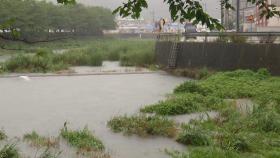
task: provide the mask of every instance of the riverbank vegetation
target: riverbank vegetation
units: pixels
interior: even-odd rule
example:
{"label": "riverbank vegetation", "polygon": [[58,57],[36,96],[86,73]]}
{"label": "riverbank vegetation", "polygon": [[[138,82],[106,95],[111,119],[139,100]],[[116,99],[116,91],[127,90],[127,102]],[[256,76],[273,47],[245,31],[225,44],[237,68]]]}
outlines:
{"label": "riverbank vegetation", "polygon": [[[181,125],[175,125],[175,137],[177,142],[188,146],[188,152],[166,151],[172,158],[225,158],[243,158],[247,157],[262,158],[269,158],[280,157],[280,100],[280,78],[271,76],[266,69],[261,69],[256,72],[248,70],[239,70],[227,72],[218,72],[202,79],[195,81],[187,81],[175,88],[174,93],[167,99],[156,104],[143,107],[140,111],[146,113],[154,113],[151,117],[163,117],[200,112],[213,111],[218,112],[218,116],[205,118],[197,118]],[[126,133],[128,127],[138,127],[141,129],[149,130],[148,126],[142,126],[143,122],[135,121],[131,123],[136,116],[115,117],[109,122],[109,126],[113,131]],[[241,99],[246,100],[250,100],[251,104],[238,104],[237,101]],[[145,123],[149,122],[149,115],[143,115]],[[165,127],[160,123],[156,123],[152,127]],[[163,133],[155,133],[151,134],[147,132],[146,134],[165,136]],[[134,130],[132,134],[142,135]]]}
{"label": "riverbank vegetation", "polygon": [[82,130],[70,130],[65,126],[61,131],[60,135],[71,145],[78,148],[79,152],[83,152],[100,151],[104,151],[105,149],[105,147],[101,141],[94,136],[90,130],[86,127]]}
{"label": "riverbank vegetation", "polygon": [[240,99],[244,98],[253,100],[256,103],[262,105],[278,106],[280,103],[280,79],[277,77],[271,77],[268,71],[261,69],[257,72],[255,72],[248,70],[239,70],[231,72],[220,72],[210,76],[210,77],[201,80],[195,81],[188,81],[184,83],[179,86],[174,90],[174,94],[168,99],[160,102],[156,104],[147,106],[141,109],[142,112],[155,113],[163,115],[173,115],[184,114],[192,112],[207,111],[222,109],[225,107],[225,101],[232,99]]}
{"label": "riverbank vegetation", "polygon": [[[29,48],[25,45],[25,53],[18,53],[14,54],[11,58],[1,64],[0,72],[43,72],[43,73],[50,72],[54,72],[67,69],[72,66],[101,66],[104,60],[115,61],[120,61],[122,66],[140,66],[147,67],[150,65],[154,64],[154,42],[150,41],[125,40],[105,39],[91,39],[80,43],[81,47],[79,48],[73,48],[62,50],[62,52],[58,52],[53,49],[59,46],[64,43],[58,43],[47,45],[34,45]],[[72,43],[73,41],[69,40],[68,42]],[[68,45],[67,43],[64,45]]]}
{"label": "riverbank vegetation", "polygon": [[31,146],[38,147],[36,148],[47,147],[47,148],[54,147],[52,148],[58,147],[59,143],[59,139],[57,138],[50,137],[50,138],[42,136],[40,136],[37,132],[33,131],[33,132],[26,134],[23,136],[23,140],[28,142]]}
{"label": "riverbank vegetation", "polygon": [[175,122],[171,120],[164,117],[156,116],[150,116],[140,115],[138,116],[123,116],[115,117],[111,120],[108,123],[108,127],[110,127],[113,131],[117,133],[122,132],[127,135],[136,134],[140,136],[145,137],[151,135],[158,135],[168,137],[174,137],[177,131],[177,128]]}

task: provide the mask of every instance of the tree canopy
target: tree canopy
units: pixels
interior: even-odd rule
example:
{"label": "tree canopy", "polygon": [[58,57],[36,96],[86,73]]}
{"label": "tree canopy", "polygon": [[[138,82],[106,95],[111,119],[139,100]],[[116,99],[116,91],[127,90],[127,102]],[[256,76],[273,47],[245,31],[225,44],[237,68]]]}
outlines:
{"label": "tree canopy", "polygon": [[[0,29],[2,33],[0,33],[0,37],[7,39],[15,39],[22,40],[28,42],[36,41],[49,40],[57,38],[73,36],[90,35],[100,35],[103,29],[111,29],[115,28],[114,17],[109,9],[107,9],[100,7],[87,7],[83,5],[79,4],[75,5],[55,5],[52,3],[44,1],[28,0],[0,0]],[[21,36],[14,36],[18,33]]]}
{"label": "tree canopy", "polygon": [[[194,24],[199,24],[197,23],[205,24],[208,28],[221,30],[223,27],[218,20],[212,17],[204,11],[202,6],[198,0],[163,0],[169,7],[170,14],[173,21],[178,20],[178,19],[182,22],[186,20],[193,21]],[[148,8],[147,0],[126,0],[122,5],[115,9],[114,13],[118,13],[121,17],[131,16],[134,18],[138,18],[144,8]],[[261,11],[260,16],[268,19],[274,16],[280,16],[280,12],[276,8],[275,4],[269,4],[267,0],[247,0],[248,2],[256,5]],[[231,0],[221,0],[221,8],[230,9],[235,9],[231,4]],[[56,0],[60,3],[66,4],[75,3],[75,0]]]}

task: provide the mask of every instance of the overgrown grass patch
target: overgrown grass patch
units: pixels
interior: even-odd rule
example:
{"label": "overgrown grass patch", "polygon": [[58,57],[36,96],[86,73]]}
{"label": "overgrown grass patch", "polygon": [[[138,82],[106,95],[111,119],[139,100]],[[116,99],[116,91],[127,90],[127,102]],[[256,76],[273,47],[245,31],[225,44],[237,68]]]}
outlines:
{"label": "overgrown grass patch", "polygon": [[91,131],[86,127],[82,130],[70,130],[66,127],[65,126],[62,130],[61,128],[61,136],[71,145],[78,148],[80,150],[78,151],[84,152],[101,151],[105,150],[105,147],[101,141],[93,135]]}
{"label": "overgrown grass patch", "polygon": [[65,63],[72,66],[101,66],[103,61],[103,58],[101,54],[99,53],[91,52],[90,50],[84,49],[73,49],[62,54],[58,54],[54,55],[53,59],[54,63],[58,63],[60,62]]}
{"label": "overgrown grass patch", "polygon": [[2,64],[2,68],[4,72],[35,72],[33,73],[41,72],[45,73],[48,72],[52,72],[67,69],[71,66],[98,66],[102,65],[103,58],[100,54],[94,53],[89,52],[81,50],[72,51],[61,54],[55,54],[51,52],[43,50],[39,50],[35,55],[31,54],[21,54],[13,56],[12,58]]}
{"label": "overgrown grass patch", "polygon": [[[203,80],[188,82],[186,82],[175,89],[175,93],[198,93],[204,95],[210,95],[218,97],[225,99],[233,99],[246,98],[261,99],[260,91],[262,93],[265,91],[267,95],[273,95],[272,92],[280,94],[279,90],[280,86],[280,79],[275,77],[271,77],[269,73],[264,69],[260,69],[257,73],[250,70],[238,70],[230,72],[218,72]],[[278,100],[276,97],[274,99]]]}
{"label": "overgrown grass patch", "polygon": [[68,68],[68,65],[64,63],[54,63],[52,59],[53,59],[54,54],[45,50],[39,50],[35,55],[27,54],[21,54],[13,56],[12,58],[2,63],[2,66],[1,66],[4,72],[40,72],[47,73],[45,72],[55,71]]}
{"label": "overgrown grass patch", "polygon": [[179,153],[181,152],[172,152],[168,151],[167,153],[173,158],[243,158],[237,152],[231,151],[226,151],[219,148],[211,147],[197,147],[195,148],[191,148],[189,152]]}
{"label": "overgrown grass patch", "polygon": [[[177,137],[177,141],[181,143],[193,146],[201,146],[201,149],[206,149],[210,147],[217,149],[223,153],[230,152],[234,152],[239,157],[243,157],[257,155],[260,157],[269,157],[272,155],[276,155],[280,153],[280,137],[278,129],[280,128],[279,121],[279,113],[274,113],[272,108],[271,110],[272,114],[268,113],[268,109],[261,107],[256,107],[252,114],[245,116],[240,113],[233,108],[228,108],[221,111],[219,117],[213,119],[209,119],[205,121],[199,120],[194,120],[190,122],[190,124],[183,126],[178,138]],[[267,120],[265,118],[273,118]],[[191,154],[191,152],[187,154]]]}
{"label": "overgrown grass patch", "polygon": [[225,106],[226,104],[222,99],[212,96],[204,96],[200,94],[196,93],[187,93],[183,94],[175,95],[170,96],[167,100],[163,101],[161,101],[158,103],[144,107],[140,109],[141,112],[150,113],[154,113],[162,115],[173,115],[186,114],[195,112],[199,112],[209,110],[216,110]]}
{"label": "overgrown grass patch", "polygon": [[164,117],[156,116],[149,116],[139,115],[137,116],[120,116],[112,118],[108,123],[108,127],[110,127],[113,131],[117,133],[122,132],[125,134],[129,135],[134,134],[144,137],[151,135],[155,135],[168,137],[172,137],[176,136],[177,130],[177,128],[175,122],[171,120]]}
{"label": "overgrown grass patch", "polygon": [[0,65],[0,72],[30,72],[34,73],[41,72],[52,72],[67,69],[71,66],[101,66],[104,60],[115,61],[120,61],[122,66],[143,66],[148,67],[154,63],[154,41],[125,40],[103,39],[95,39],[81,44],[81,47],[77,48],[72,48],[63,53],[54,53],[52,52],[54,48],[42,44],[43,48],[38,48],[34,46],[30,46],[30,49],[25,53],[16,54],[10,59]]}
{"label": "overgrown grass patch", "polygon": [[26,133],[23,137],[24,140],[30,143],[31,146],[38,147],[38,148],[43,147],[49,147],[47,148],[54,147],[54,148],[58,147],[59,143],[59,139],[58,138],[50,137],[51,138],[40,136],[37,132],[33,131],[32,133],[27,134]]}
{"label": "overgrown grass patch", "polygon": [[249,70],[238,70],[231,72],[222,72],[216,73],[204,79],[196,81],[187,81],[175,88],[174,93],[171,97],[164,101],[160,101],[159,103],[152,105],[147,106],[141,109],[141,112],[155,113],[163,115],[174,115],[213,110],[217,110],[222,109],[226,106],[225,99],[233,99],[248,98],[252,100],[257,104],[261,104],[263,106],[274,106],[276,110],[280,111],[280,77],[272,77],[265,69],[260,69],[257,73]]}
{"label": "overgrown grass patch", "polygon": [[[219,112],[219,116],[215,118],[211,118],[198,120],[193,120],[188,124],[181,127],[177,138],[177,142],[188,145],[191,149],[187,152],[183,153],[172,153],[171,156],[175,158],[217,158],[215,157],[228,158],[245,158],[249,157],[266,158],[279,157],[280,153],[280,136],[279,132],[280,124],[280,78],[271,76],[266,69],[261,69],[256,72],[249,70],[239,70],[228,72],[218,72],[214,74],[197,81],[187,81],[177,87],[172,95],[164,101],[160,101],[159,103],[142,108],[140,112],[154,113],[162,115],[174,115],[213,110]],[[238,103],[230,100],[243,99],[253,101],[248,105],[235,105]],[[252,106],[252,110],[243,112],[240,106]]]}

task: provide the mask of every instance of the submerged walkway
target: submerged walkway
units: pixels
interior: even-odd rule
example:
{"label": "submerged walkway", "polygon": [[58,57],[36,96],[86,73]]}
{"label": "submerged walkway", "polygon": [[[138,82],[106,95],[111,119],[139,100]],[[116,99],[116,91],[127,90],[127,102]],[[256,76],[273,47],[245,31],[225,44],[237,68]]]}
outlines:
{"label": "submerged walkway", "polygon": [[69,76],[83,76],[102,75],[119,75],[138,74],[147,74],[160,73],[158,72],[152,71],[146,68],[136,67],[125,67],[119,66],[119,62],[115,62],[105,61],[101,67],[80,66],[72,67],[68,70],[61,71],[54,73],[18,73],[2,74],[1,73],[0,78],[14,78],[22,76],[35,77],[50,77]]}

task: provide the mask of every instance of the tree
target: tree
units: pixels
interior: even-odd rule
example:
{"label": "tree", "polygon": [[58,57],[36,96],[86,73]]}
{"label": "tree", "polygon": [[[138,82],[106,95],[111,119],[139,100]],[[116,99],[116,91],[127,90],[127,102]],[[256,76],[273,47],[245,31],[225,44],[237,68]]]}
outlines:
{"label": "tree", "polygon": [[[197,23],[205,24],[208,28],[221,30],[223,27],[218,20],[212,17],[204,11],[199,1],[195,0],[163,0],[163,2],[169,5],[169,10],[173,21],[178,20],[178,19],[182,22],[186,20],[193,21],[194,24],[199,24]],[[114,13],[118,13],[122,17],[132,16],[134,18],[139,18],[141,13],[144,8],[148,8],[147,0],[127,0],[123,4],[114,10]],[[249,2],[258,6],[261,11],[260,16],[268,19],[274,16],[280,16],[280,13],[273,4],[268,4],[268,0],[246,0]],[[229,9],[234,9],[230,3],[230,0],[221,0],[221,4],[222,8]],[[67,4],[75,3],[75,0],[56,0],[60,3]]]}
{"label": "tree", "polygon": [[[114,17],[109,9],[107,9],[100,7],[88,7],[80,4],[74,5],[55,5],[52,3],[44,1],[30,0],[0,0],[0,31],[0,39],[17,40],[28,42],[48,41],[50,40],[66,38],[71,36],[96,35],[101,35],[103,29],[115,29]],[[18,36],[14,35],[18,34]]]}

